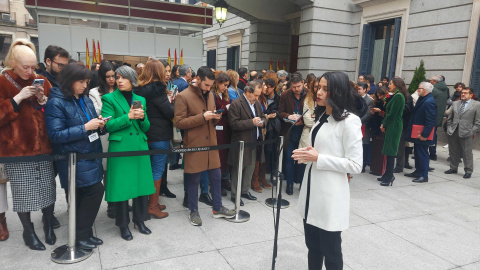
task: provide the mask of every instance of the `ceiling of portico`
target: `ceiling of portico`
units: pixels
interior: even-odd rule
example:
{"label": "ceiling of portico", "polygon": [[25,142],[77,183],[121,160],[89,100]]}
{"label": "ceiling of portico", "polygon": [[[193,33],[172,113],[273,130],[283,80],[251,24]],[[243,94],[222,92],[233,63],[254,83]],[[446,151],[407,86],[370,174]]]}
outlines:
{"label": "ceiling of portico", "polygon": [[[240,0],[224,0],[229,4],[228,12],[232,13],[249,21],[254,21],[258,20],[262,21],[285,22],[287,15],[300,11],[302,5],[310,4],[314,2],[313,0]],[[203,0],[203,2],[213,5],[215,4],[216,0]]]}

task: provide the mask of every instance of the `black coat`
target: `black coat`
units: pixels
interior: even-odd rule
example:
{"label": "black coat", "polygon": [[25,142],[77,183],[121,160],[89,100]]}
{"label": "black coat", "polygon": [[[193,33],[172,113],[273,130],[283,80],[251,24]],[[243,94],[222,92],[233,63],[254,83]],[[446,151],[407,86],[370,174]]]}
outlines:
{"label": "black coat", "polygon": [[145,98],[147,105],[147,114],[151,125],[149,130],[146,133],[149,141],[162,141],[171,140],[173,137],[173,127],[172,118],[174,118],[174,104],[170,103],[166,91],[166,85],[161,82],[157,81],[135,89],[134,93]]}
{"label": "black coat", "polygon": [[435,127],[436,121],[437,109],[435,100],[432,94],[428,94],[427,96],[423,97],[419,97],[416,104],[411,113],[410,120],[407,129],[405,133],[405,140],[411,142],[423,145],[433,145],[433,140],[422,141],[419,139],[415,139],[411,138],[412,129],[412,125],[423,125],[425,129],[421,132],[422,137],[428,138],[431,132]]}
{"label": "black coat", "polygon": [[[279,111],[278,113],[278,108],[280,100],[280,96],[276,93],[274,97],[274,102],[269,105],[268,106],[264,114],[267,115],[272,113],[276,113],[277,117],[268,120],[267,123],[265,139],[266,140],[274,139],[279,137],[281,128],[281,117]],[[276,144],[268,144],[264,146],[267,151],[272,151],[272,150],[275,145]]]}

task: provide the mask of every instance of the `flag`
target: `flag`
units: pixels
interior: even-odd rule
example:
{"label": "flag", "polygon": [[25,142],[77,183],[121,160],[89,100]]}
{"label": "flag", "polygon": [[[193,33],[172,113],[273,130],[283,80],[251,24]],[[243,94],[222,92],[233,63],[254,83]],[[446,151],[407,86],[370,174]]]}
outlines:
{"label": "flag", "polygon": [[97,45],[98,57],[98,62],[101,62],[102,60],[102,58],[100,48],[99,41],[97,41]]}
{"label": "flag", "polygon": [[279,58],[277,58],[277,71],[281,70],[280,69],[280,65]]}
{"label": "flag", "polygon": [[170,49],[169,47],[168,54],[168,65],[171,66],[171,58]]}
{"label": "flag", "polygon": [[180,65],[183,65],[184,61],[183,63],[183,49],[181,49],[180,63]]}
{"label": "flag", "polygon": [[88,41],[88,37],[86,40],[86,64],[87,68],[91,69],[90,68],[90,57],[89,52]]}
{"label": "flag", "polygon": [[177,53],[175,48],[174,62],[174,65],[177,65]]}
{"label": "flag", "polygon": [[284,58],[283,66],[283,70],[286,70],[286,61]]}
{"label": "flag", "polygon": [[270,70],[274,69],[273,68],[273,61],[271,57],[271,59],[269,69]]}
{"label": "flag", "polygon": [[99,62],[97,60],[96,48],[95,44],[95,40],[93,38],[92,42],[93,50],[93,60],[92,64],[95,63]]}

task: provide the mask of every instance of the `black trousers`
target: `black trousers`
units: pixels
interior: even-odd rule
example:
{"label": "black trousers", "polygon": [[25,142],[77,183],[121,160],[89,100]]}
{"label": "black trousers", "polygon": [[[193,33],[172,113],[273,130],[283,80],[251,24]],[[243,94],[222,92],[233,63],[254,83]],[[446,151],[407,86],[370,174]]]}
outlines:
{"label": "black trousers", "polygon": [[103,183],[99,182],[90,186],[78,188],[76,190],[76,236],[77,240],[85,240],[89,238],[93,233],[92,228],[100,207],[103,198],[104,192],[104,188]]}
{"label": "black trousers", "polygon": [[[133,223],[142,222],[147,220],[148,214],[148,196],[139,196],[139,197],[132,199],[133,203],[132,207],[133,213],[133,218],[132,216]],[[129,212],[128,207],[128,199],[127,201],[115,202],[116,206],[116,220],[115,225],[119,227],[127,227],[130,222]]]}
{"label": "black trousers", "polygon": [[343,270],[343,259],[341,247],[341,231],[331,232],[332,231],[327,231],[309,224],[308,225],[304,219],[305,242],[308,249],[308,270],[317,270],[322,269],[323,262],[325,257],[325,265],[327,270]]}

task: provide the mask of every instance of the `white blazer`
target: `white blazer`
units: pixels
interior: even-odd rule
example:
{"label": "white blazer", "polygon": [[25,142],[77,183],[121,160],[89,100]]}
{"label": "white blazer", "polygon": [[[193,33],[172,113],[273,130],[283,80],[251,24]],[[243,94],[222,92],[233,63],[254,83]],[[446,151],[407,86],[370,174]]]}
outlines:
{"label": "white blazer", "polygon": [[[319,153],[319,155],[316,163],[308,162],[305,171],[303,182],[298,201],[297,208],[301,216],[305,219],[305,214],[308,180],[308,173],[311,166],[310,196],[308,216],[306,222],[309,224],[328,231],[343,231],[349,227],[350,195],[347,173],[355,174],[361,173],[363,161],[362,134],[361,129],[361,121],[359,117],[351,113],[345,119],[338,122],[331,115],[327,118],[328,122],[323,124],[316,135],[314,147]],[[311,129],[313,131],[320,122],[319,120]],[[312,131],[310,137],[309,142],[311,142]]]}

